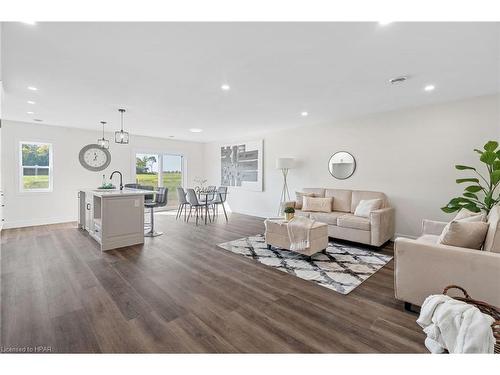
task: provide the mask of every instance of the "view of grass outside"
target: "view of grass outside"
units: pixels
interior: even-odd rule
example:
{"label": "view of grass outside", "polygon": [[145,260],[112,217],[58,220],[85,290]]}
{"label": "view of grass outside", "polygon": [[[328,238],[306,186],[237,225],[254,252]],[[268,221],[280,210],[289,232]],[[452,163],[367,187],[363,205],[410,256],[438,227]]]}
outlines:
{"label": "view of grass outside", "polygon": [[[136,183],[147,186],[151,186],[156,188],[160,186],[168,188],[168,202],[167,207],[177,207],[178,203],[178,200],[176,188],[182,186],[182,157],[177,155],[170,155],[166,154],[162,155],[146,154],[136,154]],[[163,171],[161,174],[162,181],[158,182],[160,167]],[[159,165],[161,161],[161,166]]]}
{"label": "view of grass outside", "polygon": [[49,187],[49,177],[48,175],[28,176],[24,175],[23,178],[23,186],[25,190],[32,189],[48,189]]}

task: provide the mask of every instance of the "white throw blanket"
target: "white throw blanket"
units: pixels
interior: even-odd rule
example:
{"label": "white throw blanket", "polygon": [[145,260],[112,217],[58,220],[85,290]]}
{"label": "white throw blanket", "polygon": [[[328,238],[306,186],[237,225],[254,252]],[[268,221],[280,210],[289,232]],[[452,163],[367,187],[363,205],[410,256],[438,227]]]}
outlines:
{"label": "white throw blanket", "polygon": [[443,353],[446,349],[450,353],[493,353],[495,341],[491,326],[494,320],[491,316],[481,313],[479,309],[469,304],[454,299],[445,295],[432,295],[427,297],[421,309],[420,315],[417,321],[427,335],[425,342],[426,347],[433,353]]}
{"label": "white throw blanket", "polygon": [[315,222],[315,220],[310,219],[306,217],[296,216],[288,222],[287,228],[290,241],[290,251],[301,251],[309,248],[310,244],[309,238],[311,229]]}

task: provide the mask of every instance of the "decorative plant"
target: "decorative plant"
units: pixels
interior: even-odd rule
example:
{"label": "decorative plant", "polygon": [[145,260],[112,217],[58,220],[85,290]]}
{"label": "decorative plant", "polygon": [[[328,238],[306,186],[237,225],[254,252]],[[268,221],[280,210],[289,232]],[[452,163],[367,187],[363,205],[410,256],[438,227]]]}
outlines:
{"label": "decorative plant", "polygon": [[198,193],[202,192],[205,187],[204,185],[206,184],[207,180],[199,177],[195,177],[197,178],[194,178],[194,182],[197,184],[194,188],[195,192]]}
{"label": "decorative plant", "polygon": [[285,216],[285,220],[292,220],[294,216],[295,210],[293,207],[287,206],[289,207],[285,207],[283,211],[284,211]]}
{"label": "decorative plant", "polygon": [[500,182],[500,149],[498,149],[499,143],[496,141],[489,141],[484,146],[484,150],[473,149],[480,155],[480,161],[485,164],[487,172],[486,176],[480,173],[476,168],[464,165],[455,165],[456,170],[465,170],[474,172],[478,177],[474,177],[457,179],[456,183],[460,184],[465,183],[470,183],[470,186],[465,187],[464,192],[461,197],[452,198],[446,206],[441,208],[444,212],[449,213],[456,212],[463,208],[475,212],[485,211],[487,214],[495,204],[500,203],[500,195],[497,189]]}

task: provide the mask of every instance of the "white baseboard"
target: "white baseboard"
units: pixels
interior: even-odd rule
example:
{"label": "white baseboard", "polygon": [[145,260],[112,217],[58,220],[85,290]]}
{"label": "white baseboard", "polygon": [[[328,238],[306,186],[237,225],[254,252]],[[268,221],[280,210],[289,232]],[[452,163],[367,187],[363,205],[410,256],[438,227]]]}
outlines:
{"label": "white baseboard", "polygon": [[55,224],[71,222],[78,221],[73,217],[61,217],[57,218],[37,218],[24,220],[10,221],[4,221],[3,229],[9,229],[25,227],[42,225]]}

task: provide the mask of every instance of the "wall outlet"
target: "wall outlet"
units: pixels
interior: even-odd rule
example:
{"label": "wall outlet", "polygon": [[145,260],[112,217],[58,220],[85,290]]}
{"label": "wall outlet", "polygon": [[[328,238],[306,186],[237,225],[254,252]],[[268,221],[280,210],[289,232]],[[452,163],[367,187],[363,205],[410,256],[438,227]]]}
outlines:
{"label": "wall outlet", "polygon": [[140,205],[139,206],[140,200],[139,199],[135,199],[134,202],[134,207],[139,207]]}

